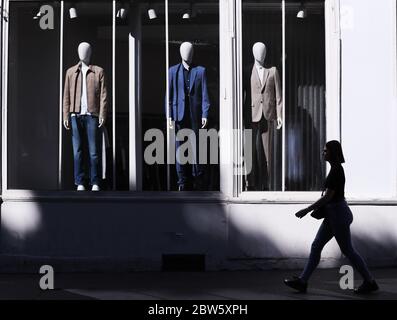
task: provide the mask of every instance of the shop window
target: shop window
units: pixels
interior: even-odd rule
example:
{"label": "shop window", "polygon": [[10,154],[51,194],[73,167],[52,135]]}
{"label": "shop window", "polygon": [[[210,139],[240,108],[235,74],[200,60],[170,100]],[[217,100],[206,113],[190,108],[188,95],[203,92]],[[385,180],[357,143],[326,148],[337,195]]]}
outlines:
{"label": "shop window", "polygon": [[325,141],[326,128],[325,123],[325,44],[324,1],[242,1],[242,78],[241,93],[243,121],[243,128],[253,134],[244,135],[244,156],[246,160],[246,173],[243,183],[243,191],[316,191],[321,189],[326,167],[321,158],[321,151]]}
{"label": "shop window", "polygon": [[49,2],[53,9],[54,19],[54,29],[41,29],[39,22],[40,7],[45,3],[38,2],[10,2],[9,8],[8,69],[8,85],[7,144],[8,148],[7,159],[7,188],[12,189],[53,190],[58,188],[59,102],[59,34],[60,6],[59,2]]}
{"label": "shop window", "polygon": [[[164,54],[166,50],[163,36],[165,25],[153,22],[149,19],[144,20],[143,29],[143,36],[142,95],[143,101],[142,124],[143,134],[154,128],[161,130],[165,141],[168,136],[167,150],[169,156],[164,163],[149,163],[143,157],[143,190],[167,190],[200,191],[219,190],[219,161],[210,161],[211,151],[207,152],[208,157],[200,161],[200,144],[207,144],[208,148],[210,144],[209,140],[204,141],[199,139],[199,131],[202,127],[208,132],[219,132],[219,1],[184,1],[170,0],[168,8],[168,48],[169,58],[168,62],[169,72],[169,115],[166,114],[164,103],[166,99],[165,72],[165,63]],[[178,161],[178,156],[170,155],[183,144],[189,143],[190,139],[196,139],[194,143],[189,144],[188,150],[192,156],[186,165]],[[192,131],[192,135],[179,143],[175,141],[184,128]],[[183,54],[188,54],[192,52],[192,60],[187,63],[183,64]],[[162,15],[164,7],[157,5],[156,10]],[[143,141],[145,150],[153,141]],[[167,120],[167,115],[172,122],[172,128]],[[211,152],[218,153],[217,147]],[[192,82],[184,82],[183,78]],[[168,147],[173,143],[175,147]]]}
{"label": "shop window", "polygon": [[[192,88],[185,97],[193,99],[186,109],[186,115],[193,128],[219,131],[219,1],[169,1],[167,9],[164,1],[97,1],[10,2],[8,49],[8,112],[7,151],[8,189],[49,190],[75,190],[80,187],[87,189],[98,183],[100,190],[144,190],[149,191],[186,190],[219,190],[219,161],[206,160],[200,164],[200,174],[190,165],[184,172],[186,180],[182,189],[176,163],[165,157],[159,162],[148,162],[145,158],[145,150],[151,142],[144,138],[148,131],[156,129],[164,136],[164,153],[170,153],[169,130],[166,111],[167,83],[171,68],[181,63],[180,46],[188,41],[194,48]],[[51,18],[54,24],[49,31],[39,27],[45,12],[39,12],[44,4],[53,9],[54,14]],[[193,108],[200,108],[200,115],[195,118],[188,117]],[[177,118],[174,127],[180,126]],[[97,151],[91,151],[94,144]]]}
{"label": "shop window", "polygon": [[[75,189],[78,184],[83,185],[87,188],[96,183],[91,177],[95,174],[97,183],[104,190],[111,190],[116,183],[114,174],[113,149],[113,127],[115,123],[114,112],[112,83],[112,74],[113,70],[112,55],[113,6],[112,2],[92,2],[65,2],[64,11],[63,40],[63,65],[64,83],[70,81],[68,92],[63,91],[63,98],[70,94],[70,113],[68,119],[70,123],[70,130],[63,130],[62,149],[62,190]],[[84,117],[79,115],[84,113],[83,101],[84,91],[83,83],[84,77],[81,68],[80,56],[78,49],[82,42],[90,44],[91,53],[85,65],[94,66],[87,71],[86,76],[87,113]],[[91,135],[86,129],[90,126],[83,119],[92,118],[96,122],[101,116],[105,121],[103,126],[99,128],[97,123],[90,128],[98,133],[96,143],[87,137]],[[99,160],[94,174],[92,170],[93,165],[90,157],[89,144],[95,144],[97,148],[97,156]],[[99,77],[103,77],[105,88],[101,88]],[[81,154],[81,161],[76,161],[77,153]],[[101,101],[101,95],[106,95],[106,102]],[[98,76],[98,67],[102,69],[102,73]],[[67,70],[72,71],[72,75],[68,76]],[[102,114],[102,107],[107,108]],[[90,111],[91,106],[96,107]],[[76,17],[72,16],[75,11]],[[93,102],[94,99],[99,101]]]}

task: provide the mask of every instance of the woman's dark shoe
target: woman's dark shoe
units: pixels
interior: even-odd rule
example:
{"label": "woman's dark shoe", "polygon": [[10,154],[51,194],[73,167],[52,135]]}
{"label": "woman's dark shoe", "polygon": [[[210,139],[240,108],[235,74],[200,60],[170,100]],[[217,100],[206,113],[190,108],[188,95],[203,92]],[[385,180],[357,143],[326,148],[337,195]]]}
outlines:
{"label": "woman's dark shoe", "polygon": [[298,277],[295,276],[291,279],[285,279],[284,281],[285,285],[294,289],[297,290],[302,293],[306,293],[307,289],[307,282],[305,282]]}
{"label": "woman's dark shoe", "polygon": [[371,281],[365,281],[357,288],[353,291],[357,294],[367,294],[378,290],[379,288],[375,280]]}

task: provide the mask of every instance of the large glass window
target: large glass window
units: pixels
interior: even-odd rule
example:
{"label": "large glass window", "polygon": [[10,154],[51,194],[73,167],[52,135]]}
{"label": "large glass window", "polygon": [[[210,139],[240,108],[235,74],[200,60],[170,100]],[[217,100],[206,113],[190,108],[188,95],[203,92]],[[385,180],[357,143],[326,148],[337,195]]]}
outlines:
{"label": "large glass window", "polygon": [[[81,103],[78,96],[83,97],[82,89],[80,96],[78,85],[82,86],[82,72],[78,71],[80,62],[78,51],[80,44],[85,42],[90,44],[92,53],[87,65],[92,65],[102,68],[107,94],[107,110],[105,114],[106,120],[104,125],[98,133],[98,154],[100,161],[98,167],[98,175],[102,189],[113,189],[115,182],[113,156],[113,128],[114,124],[112,98],[112,77],[113,67],[112,54],[113,6],[112,2],[97,2],[65,2],[64,13],[63,38],[63,60],[64,82],[68,76],[67,71],[72,69],[74,75],[69,76],[70,86],[69,92],[63,92],[63,96],[70,93],[76,98],[74,110],[76,114],[71,113],[71,130],[63,130],[62,149],[62,189],[75,189],[76,179],[74,170],[77,165],[74,159],[72,143],[75,132],[73,126],[79,112]],[[90,185],[89,179],[90,165],[88,139],[86,139],[84,128],[81,132],[82,172],[86,173],[82,180],[83,184]],[[98,69],[91,68],[90,74],[86,75],[87,90],[97,90],[101,88],[89,88],[90,77],[97,79],[93,75]],[[84,127],[84,122],[77,121],[79,126]],[[77,16],[73,16],[73,9]]]}
{"label": "large glass window", "polygon": [[[165,123],[164,108],[166,81],[166,40],[165,1],[161,1],[141,2],[141,13],[140,17],[141,25],[141,66],[139,78],[140,79],[142,138],[142,143],[143,149],[140,155],[142,163],[142,188],[146,191],[156,191],[167,190],[167,167],[165,164],[165,150],[166,144],[165,133]],[[145,134],[152,129],[159,130],[162,134],[163,139],[160,142],[160,147],[164,148],[162,154],[160,161],[148,161],[144,159],[145,151],[152,142],[150,139],[145,139]]]}
{"label": "large glass window", "polygon": [[251,133],[244,135],[244,154],[246,166],[246,174],[242,189],[246,191],[309,191],[320,190],[325,172],[320,153],[325,142],[325,46],[324,1],[248,1],[242,1],[242,87],[241,101],[243,120],[243,128]]}
{"label": "large glass window", "polygon": [[278,191],[282,189],[282,132],[281,128],[277,128],[277,119],[283,120],[282,105],[282,70],[283,66],[282,59],[282,12],[281,1],[243,1],[242,55],[243,61],[243,123],[245,130],[251,130],[252,141],[245,141],[244,145],[248,151],[247,145],[251,145],[251,154],[245,153],[247,173],[245,179],[245,191]]}
{"label": "large glass window", "polygon": [[58,189],[59,103],[59,27],[60,7],[59,2],[49,2],[53,9],[54,17],[53,29],[40,25],[40,7],[45,3],[39,2],[10,2],[9,9],[8,68],[8,112],[7,123],[8,151],[7,156],[8,170],[7,188],[14,189],[49,190]]}
{"label": "large glass window", "polygon": [[[199,140],[200,128],[209,134],[219,131],[219,1],[190,1],[170,0],[168,4],[168,44],[169,114],[167,115],[164,104],[166,98],[166,45],[164,38],[166,33],[164,21],[164,4],[150,2],[158,15],[158,19],[148,19],[146,11],[143,26],[142,96],[143,100],[142,126],[144,135],[150,129],[161,129],[168,155],[164,164],[156,162],[150,163],[144,159],[144,171],[143,190],[198,191],[219,190],[219,166],[217,161],[210,161],[211,153],[218,154],[217,135]],[[200,144],[206,145],[207,157],[200,157]],[[177,155],[183,147],[185,151],[186,164]],[[144,141],[144,148],[148,147],[153,141]],[[183,130],[190,130],[191,134],[182,134]],[[185,55],[191,55],[190,59],[186,59]],[[210,147],[212,141],[214,148]]]}
{"label": "large glass window", "polygon": [[[99,1],[10,2],[8,105],[8,189],[75,190],[78,184],[90,188],[96,181],[102,190],[219,190],[219,160],[211,158],[211,152],[218,154],[219,105],[219,1],[169,1],[167,8],[164,1]],[[212,137],[205,136],[207,146],[207,159],[198,158],[197,148],[191,148],[194,160],[182,167],[186,180],[181,188],[181,167],[177,161],[167,162],[166,154],[172,152],[170,144],[177,144],[176,140],[169,140],[169,129],[165,106],[167,83],[172,67],[180,65],[183,59],[180,49],[183,43],[191,43],[194,54],[188,79],[193,82],[186,94],[185,117],[175,120],[174,130],[187,121],[198,139],[200,129],[212,132]],[[145,134],[154,129],[163,136],[163,157],[158,161],[145,161],[145,151],[152,141]],[[39,10],[44,5],[49,5],[56,14],[50,18],[54,23],[50,31],[39,27],[45,13]],[[89,44],[89,58],[85,61],[78,49]],[[209,150],[211,143],[215,144],[215,150]],[[106,120],[98,131],[102,119]],[[102,112],[104,103],[107,111]],[[180,89],[185,90],[185,84]]]}
{"label": "large glass window", "polygon": [[[115,47],[115,107],[115,165],[115,186],[116,190],[129,190],[130,186],[130,126],[130,108],[131,91],[135,92],[136,81],[130,80],[130,69],[134,67],[130,64],[130,56],[135,57],[135,46],[130,44],[136,33],[136,20],[138,9],[136,4],[127,2],[117,1],[116,10]],[[136,60],[133,57],[132,61]]]}
{"label": "large glass window", "polygon": [[[99,1],[10,2],[8,50],[8,67],[7,136],[8,152],[7,157],[8,189],[76,190],[76,157],[73,130],[66,130],[63,122],[66,87],[75,104],[66,109],[79,116],[86,105],[89,114],[100,124],[101,116],[106,119],[98,134],[98,180],[102,190],[187,191],[219,190],[220,175],[218,138],[220,90],[219,76],[220,68],[219,31],[233,27],[219,25],[219,1],[163,1]],[[235,124],[251,134],[238,141],[239,154],[244,153],[246,171],[240,187],[242,191],[312,191],[320,189],[326,169],[320,157],[326,134],[324,0],[301,1],[283,0],[251,1],[235,2],[241,6],[241,33],[237,33],[237,47],[223,47],[229,53],[237,53],[240,70],[227,70],[228,75],[239,74],[238,95]],[[81,168],[87,172],[84,183],[90,188],[92,183],[90,139],[86,136]],[[92,51],[85,80],[78,48],[82,42],[89,42]],[[42,29],[40,7],[46,3],[53,9],[53,28]],[[89,106],[94,100],[102,105],[106,101],[106,113]],[[224,23],[234,23],[230,12],[221,13],[231,18]],[[229,91],[222,94],[228,102]],[[106,99],[102,94],[106,83]],[[183,153],[177,153],[182,144]],[[159,149],[153,151],[154,142]],[[82,97],[87,93],[87,102]]]}
{"label": "large glass window", "polygon": [[325,172],[325,165],[322,158],[322,152],[326,137],[325,111],[326,107],[325,98],[325,34],[324,1],[310,1],[304,2],[287,0],[286,5],[286,20],[285,29],[286,45],[285,50],[286,54],[285,65],[286,70],[285,99],[285,191],[313,191],[322,189]]}

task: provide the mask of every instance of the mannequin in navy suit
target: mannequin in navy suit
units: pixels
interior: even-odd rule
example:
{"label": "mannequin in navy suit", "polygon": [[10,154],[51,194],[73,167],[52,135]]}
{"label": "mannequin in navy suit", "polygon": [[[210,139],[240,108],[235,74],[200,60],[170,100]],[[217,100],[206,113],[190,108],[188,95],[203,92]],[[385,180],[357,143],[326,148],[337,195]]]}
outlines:
{"label": "mannequin in navy suit", "polygon": [[[207,125],[210,104],[208,95],[206,73],[205,68],[201,66],[196,66],[192,64],[194,50],[192,44],[188,42],[183,42],[180,47],[180,53],[182,62],[169,68],[169,91],[168,114],[168,125],[172,130],[174,121],[175,123],[176,135],[179,130],[187,128],[192,130],[195,134],[194,160],[192,164],[187,164],[183,165],[176,160],[176,167],[178,179],[178,191],[188,190],[191,184],[189,171],[191,165],[191,174],[194,179],[198,189],[202,188],[202,183],[204,172],[203,166],[198,163],[198,153],[199,147],[198,140],[200,128],[204,129]],[[176,143],[176,149],[177,153],[180,145],[185,143],[177,140]]]}

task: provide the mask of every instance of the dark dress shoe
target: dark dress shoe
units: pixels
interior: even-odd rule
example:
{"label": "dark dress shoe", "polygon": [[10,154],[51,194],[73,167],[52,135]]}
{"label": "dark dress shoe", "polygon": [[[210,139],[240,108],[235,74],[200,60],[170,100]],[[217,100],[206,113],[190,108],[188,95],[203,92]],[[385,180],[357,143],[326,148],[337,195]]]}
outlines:
{"label": "dark dress shoe", "polygon": [[307,289],[307,283],[303,281],[299,278],[294,276],[292,279],[285,279],[284,282],[287,286],[292,288],[302,293],[306,293]]}
{"label": "dark dress shoe", "polygon": [[365,281],[357,288],[353,291],[357,294],[367,294],[378,290],[379,288],[375,280],[374,280],[370,282],[369,281]]}

